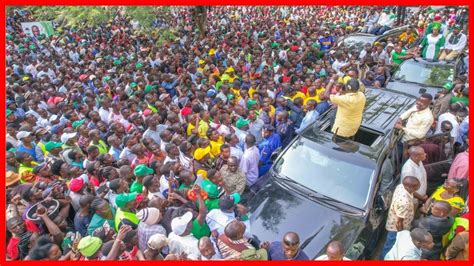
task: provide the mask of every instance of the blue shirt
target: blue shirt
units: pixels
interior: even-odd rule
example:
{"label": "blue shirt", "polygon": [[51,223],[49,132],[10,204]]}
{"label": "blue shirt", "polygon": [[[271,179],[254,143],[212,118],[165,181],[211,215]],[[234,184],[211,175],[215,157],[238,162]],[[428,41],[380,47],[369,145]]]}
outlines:
{"label": "blue shirt", "polygon": [[334,39],[330,36],[328,37],[321,37],[319,40],[321,46],[320,50],[323,51],[329,50],[334,44]]}
{"label": "blue shirt", "polygon": [[308,256],[300,249],[298,249],[296,256],[291,259],[288,259],[285,255],[283,251],[283,247],[282,242],[278,241],[277,241],[270,243],[268,254],[269,256],[269,260],[309,260]]}
{"label": "blue shirt", "polygon": [[258,145],[260,153],[260,160],[263,164],[267,164],[270,163],[271,165],[271,160],[270,158],[272,154],[275,150],[281,146],[281,142],[279,134],[273,133],[271,136],[264,138],[262,142]]}

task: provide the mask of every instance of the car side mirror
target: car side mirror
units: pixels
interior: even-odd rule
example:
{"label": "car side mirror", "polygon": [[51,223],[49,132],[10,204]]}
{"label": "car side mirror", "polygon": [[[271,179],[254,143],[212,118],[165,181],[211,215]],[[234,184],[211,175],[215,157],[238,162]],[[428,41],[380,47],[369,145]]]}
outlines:
{"label": "car side mirror", "polygon": [[278,148],[272,153],[270,157],[271,161],[275,161],[277,158],[282,149],[280,146],[279,148]]}

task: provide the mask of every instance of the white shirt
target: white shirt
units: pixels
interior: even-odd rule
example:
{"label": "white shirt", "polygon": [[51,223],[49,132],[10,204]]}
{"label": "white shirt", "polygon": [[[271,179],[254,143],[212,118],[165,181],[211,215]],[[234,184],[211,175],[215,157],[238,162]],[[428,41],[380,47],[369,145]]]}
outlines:
{"label": "white shirt", "polygon": [[422,251],[421,249],[417,248],[414,244],[409,231],[408,230],[404,230],[397,233],[396,239],[395,243],[390,251],[385,256],[384,260],[420,260]]}
{"label": "white shirt", "polygon": [[105,109],[101,107],[99,110],[99,114],[101,118],[101,120],[105,122],[107,124],[109,124],[109,120],[110,110]]}
{"label": "white shirt", "polygon": [[183,236],[179,236],[171,232],[168,237],[169,243],[169,245],[168,243],[170,253],[175,254],[179,254],[183,253],[187,254],[187,258],[193,260],[198,260],[200,257],[200,252],[198,248],[198,239],[191,235]]}
{"label": "white shirt", "polygon": [[[211,232],[215,230],[220,234],[218,235],[224,234],[224,230],[227,225],[231,222],[236,219],[234,213],[227,213],[223,212],[219,209],[213,209],[207,214],[206,219],[206,223],[207,223],[209,227]],[[246,226],[246,231],[245,229],[244,237],[251,238],[252,236],[250,233],[250,225],[249,220],[247,220],[243,222]]]}
{"label": "white shirt", "polygon": [[[401,182],[403,182],[404,177],[408,176],[412,176],[417,178],[420,182],[420,187],[416,192],[421,195],[426,195],[427,185],[427,174],[422,162],[420,161],[418,165],[411,159],[408,159],[403,166],[401,172]],[[414,199],[415,201],[418,199]]]}
{"label": "white shirt", "polygon": [[442,133],[441,128],[441,126],[442,122],[447,121],[448,121],[452,124],[452,128],[451,133],[450,131],[451,136],[454,140],[457,139],[459,132],[459,123],[456,117],[456,116],[451,113],[447,112],[439,116],[438,121],[436,127],[435,134],[437,134]]}
{"label": "white shirt", "polygon": [[453,33],[450,33],[446,38],[444,49],[448,49],[453,50],[457,52],[461,52],[464,48],[466,46],[467,38],[465,34],[461,33],[458,33],[462,35],[461,36],[457,44],[450,44],[449,41]]}
{"label": "white shirt", "polygon": [[246,149],[241,159],[239,169],[246,175],[247,181],[247,185],[250,186],[254,184],[257,181],[258,177],[258,165],[260,156],[258,148],[254,145],[253,147]]}
{"label": "white shirt", "polygon": [[[322,255],[315,259],[316,260],[328,260],[328,256],[325,254],[323,255]],[[344,256],[343,259],[344,261],[348,261],[351,259],[348,259],[348,258]]]}
{"label": "white shirt", "polygon": [[239,160],[240,161],[243,155],[243,151],[240,148],[236,147],[232,147],[231,145],[230,150],[231,157],[232,156],[234,156],[238,158]]}

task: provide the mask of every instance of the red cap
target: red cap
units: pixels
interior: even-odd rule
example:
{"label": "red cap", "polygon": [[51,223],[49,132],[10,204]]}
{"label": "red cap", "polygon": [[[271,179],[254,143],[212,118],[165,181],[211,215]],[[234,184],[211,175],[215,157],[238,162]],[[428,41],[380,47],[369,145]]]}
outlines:
{"label": "red cap", "polygon": [[441,15],[438,14],[434,16],[434,20],[437,20],[435,21],[440,20],[441,20],[442,16],[441,18]]}
{"label": "red cap", "polygon": [[70,191],[75,192],[77,192],[81,190],[83,186],[84,182],[82,178],[74,178],[76,179],[72,179],[69,185],[69,187]]}

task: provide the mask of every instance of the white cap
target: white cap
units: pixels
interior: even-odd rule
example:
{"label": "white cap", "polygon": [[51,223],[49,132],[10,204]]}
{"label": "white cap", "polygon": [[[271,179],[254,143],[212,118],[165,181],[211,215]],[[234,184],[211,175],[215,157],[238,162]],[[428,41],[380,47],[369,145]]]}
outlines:
{"label": "white cap", "polygon": [[59,115],[53,115],[49,118],[49,122],[51,122],[57,120],[58,116]]}
{"label": "white cap", "polygon": [[21,140],[26,137],[30,136],[31,132],[24,131],[20,131],[16,134],[16,138],[19,140]]}
{"label": "white cap", "polygon": [[173,233],[179,236],[180,236],[185,232],[188,225],[191,220],[192,220],[193,216],[191,212],[188,212],[183,215],[184,216],[174,218],[171,223],[171,226]]}
{"label": "white cap", "polygon": [[77,133],[78,132],[75,132],[71,133],[63,133],[61,136],[61,142],[63,143],[67,143],[67,141],[68,141],[72,138],[76,137]]}

